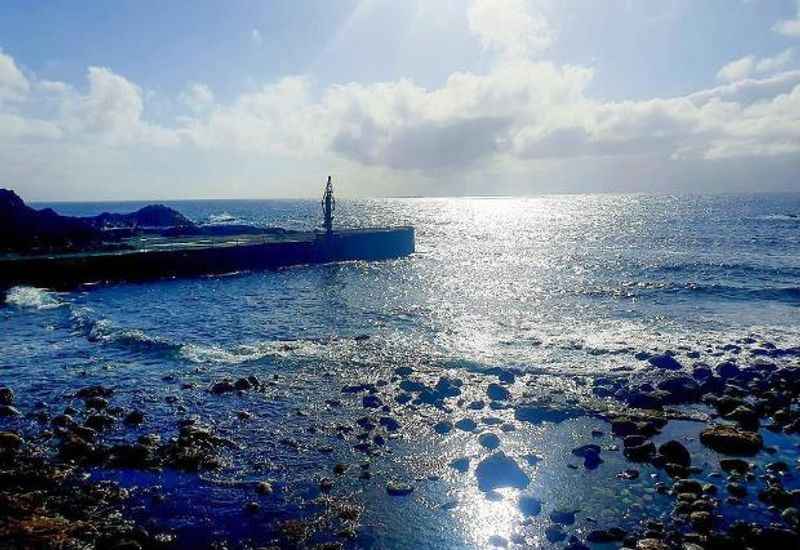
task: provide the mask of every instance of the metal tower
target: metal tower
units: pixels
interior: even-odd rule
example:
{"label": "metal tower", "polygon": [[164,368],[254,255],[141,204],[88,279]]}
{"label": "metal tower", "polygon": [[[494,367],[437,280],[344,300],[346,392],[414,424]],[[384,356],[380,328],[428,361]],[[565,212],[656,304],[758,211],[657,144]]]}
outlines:
{"label": "metal tower", "polygon": [[321,201],[324,217],[324,228],[328,234],[332,234],[333,218],[333,212],[335,209],[335,199],[333,195],[333,185],[331,176],[329,176],[327,182],[325,192]]}

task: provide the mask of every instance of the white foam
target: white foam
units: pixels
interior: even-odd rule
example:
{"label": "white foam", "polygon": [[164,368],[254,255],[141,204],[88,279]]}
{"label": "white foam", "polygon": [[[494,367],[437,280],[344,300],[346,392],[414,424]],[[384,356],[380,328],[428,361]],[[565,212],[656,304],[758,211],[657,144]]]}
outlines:
{"label": "white foam", "polygon": [[310,356],[317,356],[323,347],[320,343],[308,341],[266,341],[236,346],[227,349],[216,345],[210,346],[195,344],[185,344],[180,347],[180,355],[185,359],[194,363],[208,363],[241,364],[256,361],[267,357]]}
{"label": "white foam", "polygon": [[57,294],[40,288],[23,286],[12,287],[7,293],[6,298],[6,304],[22,309],[44,310],[57,308],[66,304],[58,299]]}
{"label": "white foam", "polygon": [[241,223],[241,219],[227,212],[223,212],[219,214],[214,214],[210,215],[208,219],[210,224],[224,224]]}

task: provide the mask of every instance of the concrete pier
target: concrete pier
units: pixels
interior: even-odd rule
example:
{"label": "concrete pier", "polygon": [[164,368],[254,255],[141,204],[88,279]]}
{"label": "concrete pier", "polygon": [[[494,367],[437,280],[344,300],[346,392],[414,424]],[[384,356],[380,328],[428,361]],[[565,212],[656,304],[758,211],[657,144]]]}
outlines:
{"label": "concrete pier", "polygon": [[33,256],[13,255],[0,256],[0,286],[29,285],[57,288],[65,288],[88,282],[128,281],[227,273],[246,270],[275,269],[286,266],[358,260],[373,261],[407,256],[415,251],[415,236],[413,227],[338,230],[331,233],[289,233],[281,235],[239,235],[220,237],[156,237],[131,239],[125,243],[128,248],[123,250]]}

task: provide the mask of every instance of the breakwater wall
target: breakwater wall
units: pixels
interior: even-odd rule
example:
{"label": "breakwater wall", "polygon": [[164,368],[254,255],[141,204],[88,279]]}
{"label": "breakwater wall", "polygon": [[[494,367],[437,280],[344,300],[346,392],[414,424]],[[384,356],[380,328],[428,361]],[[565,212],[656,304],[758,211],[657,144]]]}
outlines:
{"label": "breakwater wall", "polygon": [[170,246],[169,241],[159,243],[161,248],[118,251],[0,258],[0,286],[7,287],[21,284],[57,288],[66,288],[80,283],[102,281],[128,281],[227,273],[246,270],[275,269],[288,266],[359,260],[370,261],[404,257],[415,251],[415,236],[413,227],[386,228],[336,231],[331,234],[313,233],[298,234],[290,239],[273,239],[249,236],[203,245],[176,242]]}

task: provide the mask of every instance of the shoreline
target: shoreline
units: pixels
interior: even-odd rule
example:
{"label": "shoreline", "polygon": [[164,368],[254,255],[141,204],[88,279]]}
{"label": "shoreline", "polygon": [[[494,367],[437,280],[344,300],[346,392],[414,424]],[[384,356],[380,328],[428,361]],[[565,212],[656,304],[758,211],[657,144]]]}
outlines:
{"label": "shoreline", "polygon": [[[241,504],[238,517],[262,526],[242,529],[249,535],[229,540],[236,548],[254,536],[256,543],[286,547],[322,544],[327,548],[382,546],[374,530],[372,507],[404,510],[438,483],[448,483],[452,493],[484,501],[482,506],[509,505],[510,530],[487,543],[510,547],[537,539],[577,549],[601,543],[655,549],[697,544],[702,548],[724,548],[745,536],[756,549],[797,538],[800,488],[796,488],[799,414],[785,405],[800,395],[800,351],[747,337],[718,346],[739,361],[724,360],[705,366],[702,353],[684,350],[675,355],[683,362],[690,353],[696,363],[691,369],[668,354],[638,358],[651,364],[646,376],[622,371],[602,376],[565,378],[498,368],[485,372],[441,372],[432,367],[397,367],[386,377],[340,380],[326,400],[319,396],[291,412],[300,431],[276,440],[263,456],[269,461],[308,454],[308,484],[299,488],[268,475],[225,482],[231,471],[252,469],[240,463],[245,441],[220,426],[212,414],[201,419],[178,413],[168,431],[147,433],[151,412],[114,404],[124,397],[108,386],[86,386],[67,398],[67,404],[19,410],[13,387],[2,391],[3,495],[22,523],[0,523],[0,531],[22,537],[40,520],[60,533],[76,502],[58,493],[58,475],[75,480],[76,499],[95,498],[95,508],[108,511],[90,519],[97,531],[96,547],[105,547],[108,537],[124,547],[182,547],[181,529],[152,523],[164,501],[174,497],[145,486],[124,487],[139,471],[159,478],[171,472],[202,485],[214,479]],[[566,470],[579,483],[584,477],[609,488],[640,484],[630,506],[644,506],[637,525],[621,513],[616,524],[589,518],[577,501],[572,510],[557,506],[544,495],[548,487],[527,494],[539,481]],[[293,385],[290,373],[265,379],[253,375],[229,380],[215,379],[204,389],[165,374],[164,384],[176,385],[208,403],[242,400],[238,423],[252,423],[264,405]],[[23,502],[32,485],[9,485],[9,480],[34,479],[45,488],[43,512],[30,513]],[[135,499],[149,538],[116,516],[126,497]],[[737,510],[755,506],[760,512],[755,524],[736,523]],[[121,483],[123,488],[86,481],[79,476],[90,471]],[[421,462],[420,470],[400,476],[396,457]],[[446,461],[429,460],[419,453],[426,447],[443,451]],[[360,484],[383,490],[382,496],[358,498]],[[260,519],[276,513],[287,517],[265,527]],[[442,502],[432,515],[448,516],[450,502]],[[537,452],[524,453],[525,441],[539,441]],[[771,448],[771,438],[780,432],[782,448]],[[32,476],[25,468],[38,461]],[[454,510],[465,505],[457,499]],[[571,433],[570,444],[561,440]]]}

